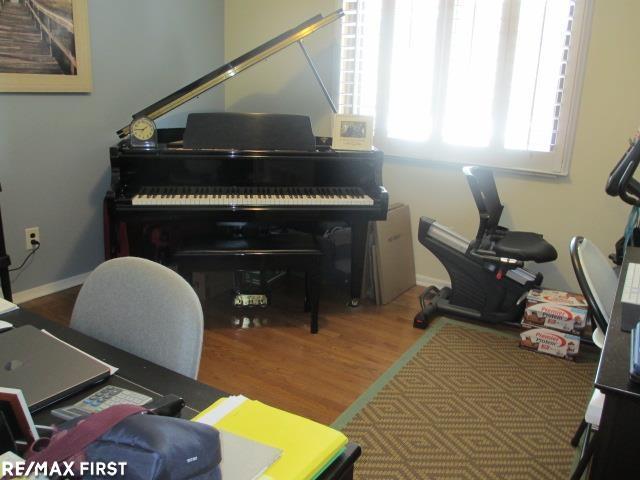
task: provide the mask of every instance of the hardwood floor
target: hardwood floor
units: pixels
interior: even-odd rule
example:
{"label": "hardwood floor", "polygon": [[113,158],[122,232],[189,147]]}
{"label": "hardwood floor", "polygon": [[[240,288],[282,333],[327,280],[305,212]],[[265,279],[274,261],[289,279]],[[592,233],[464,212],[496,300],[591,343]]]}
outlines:
{"label": "hardwood floor", "polygon": [[[274,292],[272,305],[266,309],[237,310],[231,307],[229,290],[221,287],[208,295],[205,307],[205,333],[199,380],[231,393],[238,393],[325,423],[331,423],[414,343],[425,331],[412,328],[413,317],[418,309],[417,295],[423,290],[419,287],[413,288],[388,305],[380,307],[367,303],[355,309],[346,306],[347,292],[323,292],[320,307],[320,332],[314,336],[309,333],[309,317],[302,310],[302,282],[294,277],[289,279]],[[68,324],[78,287],[21,304],[21,307],[63,324]]]}

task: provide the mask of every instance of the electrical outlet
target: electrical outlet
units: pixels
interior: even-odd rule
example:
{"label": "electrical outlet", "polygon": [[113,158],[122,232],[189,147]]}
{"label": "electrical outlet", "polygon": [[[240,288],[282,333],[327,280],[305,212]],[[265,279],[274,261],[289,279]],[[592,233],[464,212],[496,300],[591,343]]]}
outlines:
{"label": "electrical outlet", "polygon": [[35,247],[31,243],[32,239],[40,242],[40,238],[39,227],[31,227],[25,229],[25,246],[26,250],[31,250]]}

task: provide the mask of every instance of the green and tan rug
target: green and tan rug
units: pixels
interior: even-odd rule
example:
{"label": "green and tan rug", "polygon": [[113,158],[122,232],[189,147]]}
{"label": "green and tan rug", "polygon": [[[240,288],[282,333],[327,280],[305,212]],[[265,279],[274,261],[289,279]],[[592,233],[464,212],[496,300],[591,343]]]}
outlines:
{"label": "green and tan rug", "polygon": [[569,442],[583,415],[591,393],[596,366],[595,361],[571,362],[519,349],[515,335],[448,319],[440,319],[432,324],[423,337],[333,424],[352,440],[362,446],[363,454],[356,464],[356,478],[369,480],[420,479],[561,479],[569,478],[576,454]]}

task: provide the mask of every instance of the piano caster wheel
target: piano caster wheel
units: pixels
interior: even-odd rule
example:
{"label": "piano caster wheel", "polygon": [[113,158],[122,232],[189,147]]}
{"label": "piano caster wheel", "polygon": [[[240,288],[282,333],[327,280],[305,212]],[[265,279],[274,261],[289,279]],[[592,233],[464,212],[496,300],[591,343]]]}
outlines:
{"label": "piano caster wheel", "polygon": [[358,298],[352,298],[348,304],[349,307],[355,308],[359,306],[360,304],[360,299]]}

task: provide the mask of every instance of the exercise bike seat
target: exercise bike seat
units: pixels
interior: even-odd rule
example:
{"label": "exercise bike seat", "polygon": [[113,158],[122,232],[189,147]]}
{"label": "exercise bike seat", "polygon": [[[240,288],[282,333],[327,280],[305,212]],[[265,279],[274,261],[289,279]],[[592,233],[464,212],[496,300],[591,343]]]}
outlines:
{"label": "exercise bike seat", "polygon": [[493,249],[499,256],[511,258],[523,261],[533,261],[537,263],[542,263],[552,261],[557,258],[557,252],[553,246],[545,240],[541,234],[531,232],[511,231],[505,231],[497,241],[493,244]]}
{"label": "exercise bike seat", "polygon": [[502,212],[504,207],[500,201],[492,171],[486,168],[472,166],[468,166],[463,169],[476,204],[480,218],[475,244],[484,246],[491,244],[490,248],[497,256],[510,258],[521,261],[532,261],[539,263],[554,261],[557,257],[557,253],[554,247],[543,239],[543,235],[533,232],[511,231],[499,225]]}

